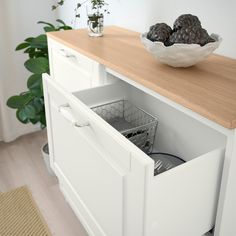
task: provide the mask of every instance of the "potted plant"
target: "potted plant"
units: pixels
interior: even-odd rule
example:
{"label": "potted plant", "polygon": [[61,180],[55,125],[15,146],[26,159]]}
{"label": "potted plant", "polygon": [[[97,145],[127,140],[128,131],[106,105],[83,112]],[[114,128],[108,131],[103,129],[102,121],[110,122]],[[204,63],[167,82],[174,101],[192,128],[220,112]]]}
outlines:
{"label": "potted plant", "polygon": [[[45,33],[40,35],[36,37],[30,37],[26,39],[20,44],[16,47],[16,51],[23,50],[23,53],[28,54],[28,58],[24,64],[25,68],[32,73],[27,81],[27,86],[28,90],[17,95],[10,97],[7,101],[7,106],[13,109],[16,109],[16,116],[19,121],[24,124],[30,123],[35,124],[39,124],[42,129],[46,128],[46,123],[44,101],[43,91],[42,76],[43,73],[50,73],[49,69],[48,48],[46,32],[72,29],[71,27],[66,25],[63,21],[58,19],[57,21],[60,25],[56,26],[47,22],[39,21],[38,24],[43,24]],[[50,168],[49,161],[49,157],[48,144],[45,144],[42,148],[43,156],[49,173],[53,173]]]}
{"label": "potted plant", "polygon": [[[75,18],[80,18],[80,14],[79,11],[81,7],[87,3],[90,5],[91,11],[92,12],[88,12],[88,7],[86,7],[87,11],[88,20],[87,22],[88,28],[88,32],[89,36],[95,37],[99,37],[103,35],[104,21],[104,15],[105,13],[110,14],[110,13],[106,7],[109,5],[103,0],[85,0],[84,2],[80,3],[79,2],[76,4],[75,13]],[[64,5],[65,0],[58,0],[56,4],[52,6],[52,10],[54,10],[58,8],[60,6]]]}

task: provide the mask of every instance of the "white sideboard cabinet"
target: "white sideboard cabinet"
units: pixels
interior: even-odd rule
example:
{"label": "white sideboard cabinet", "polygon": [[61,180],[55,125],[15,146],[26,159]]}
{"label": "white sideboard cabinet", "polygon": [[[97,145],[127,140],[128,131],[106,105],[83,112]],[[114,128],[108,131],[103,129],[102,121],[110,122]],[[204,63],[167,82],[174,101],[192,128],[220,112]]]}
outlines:
{"label": "white sideboard cabinet", "polygon": [[[84,30],[67,31],[48,34],[51,76],[44,74],[44,90],[51,166],[59,180],[60,187],[66,199],[86,229],[90,236],[201,236],[214,228],[214,236],[236,236],[236,230],[233,221],[235,214],[235,191],[233,187],[236,180],[235,147],[235,111],[228,110],[236,104],[236,94],[232,87],[236,88],[236,80],[232,77],[236,75],[236,61],[216,56],[197,66],[187,69],[175,69],[159,64],[142,47],[137,33],[116,27],[108,27],[103,38],[89,38]],[[186,163],[154,177],[154,161],[93,111],[91,107],[122,99],[125,99],[156,117],[159,121],[153,150],[171,153],[182,157]],[[226,95],[222,86],[223,80],[230,89]],[[211,84],[214,75],[216,84]],[[228,75],[221,75],[225,70]],[[225,62],[225,68],[221,65]]]}

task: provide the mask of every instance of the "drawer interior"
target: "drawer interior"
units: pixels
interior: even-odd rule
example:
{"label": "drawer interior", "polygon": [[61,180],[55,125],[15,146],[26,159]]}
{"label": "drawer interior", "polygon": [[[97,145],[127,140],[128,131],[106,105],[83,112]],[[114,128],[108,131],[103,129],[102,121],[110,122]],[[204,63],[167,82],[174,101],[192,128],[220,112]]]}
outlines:
{"label": "drawer interior", "polygon": [[[158,119],[158,124],[154,146],[154,151],[170,153],[182,158],[186,163],[163,173],[154,176],[154,162],[146,170],[146,186],[145,190],[147,223],[146,234],[151,236],[160,235],[202,235],[210,230],[214,227],[220,186],[224,152],[227,137],[223,134],[158,99],[131,85],[123,81],[117,81],[116,83],[74,93],[76,97],[89,107],[97,106],[106,103],[124,99],[154,116]],[[149,162],[151,158],[144,153],[143,157]]]}
{"label": "drawer interior", "polygon": [[173,154],[182,158],[183,160],[188,161],[193,159],[218,148],[225,147],[226,143],[226,136],[215,130],[194,119],[152,96],[123,81],[118,81],[116,83],[81,91],[73,94],[89,107],[97,106],[122,99],[128,100],[133,104],[154,116],[158,119],[158,127],[156,132],[156,136],[154,144],[154,151],[164,152]]}

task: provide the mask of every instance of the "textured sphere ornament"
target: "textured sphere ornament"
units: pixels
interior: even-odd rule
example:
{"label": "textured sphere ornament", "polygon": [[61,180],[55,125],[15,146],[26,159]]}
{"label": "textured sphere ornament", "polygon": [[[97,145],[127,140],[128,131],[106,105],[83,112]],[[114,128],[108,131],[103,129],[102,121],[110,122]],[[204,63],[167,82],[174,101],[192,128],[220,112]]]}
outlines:
{"label": "textured sphere ornament", "polygon": [[196,16],[189,14],[184,14],[180,16],[175,20],[173,27],[174,31],[176,31],[184,27],[190,27],[188,26],[197,27],[201,27],[201,23],[197,16]]}
{"label": "textured sphere ornament", "polygon": [[165,46],[164,43],[160,42],[153,42],[147,38],[147,33],[145,33],[141,35],[141,40],[144,45],[149,52],[154,55],[155,58],[162,63],[169,65],[173,67],[188,67],[192,66],[208,57],[216,48],[218,48],[222,40],[220,36],[216,34],[212,34],[210,37],[215,40],[214,41],[206,44],[203,46],[198,45],[200,44],[179,44],[177,43],[170,46]]}
{"label": "textured sphere ornament", "polygon": [[188,26],[189,27],[184,27],[171,34],[169,38],[169,45],[175,44],[175,43],[194,44],[198,44],[202,46],[210,42],[214,42],[214,39],[209,36],[206,30],[200,27],[196,27]]}
{"label": "textured sphere ornament", "polygon": [[150,29],[147,35],[147,38],[152,41],[154,42],[155,41],[163,42],[167,41],[170,36],[172,32],[172,31],[171,27],[164,23],[158,23],[150,27]]}

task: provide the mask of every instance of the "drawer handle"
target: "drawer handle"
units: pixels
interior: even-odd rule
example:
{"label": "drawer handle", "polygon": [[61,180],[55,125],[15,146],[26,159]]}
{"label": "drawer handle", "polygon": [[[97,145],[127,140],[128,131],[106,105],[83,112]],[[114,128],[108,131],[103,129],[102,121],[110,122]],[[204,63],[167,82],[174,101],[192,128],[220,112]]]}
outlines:
{"label": "drawer handle", "polygon": [[67,53],[65,49],[60,49],[60,54],[65,57],[68,58],[76,58],[76,56],[72,54]]}
{"label": "drawer handle", "polygon": [[67,102],[66,104],[60,105],[58,108],[59,113],[68,121],[72,124],[72,126],[79,128],[81,128],[89,126],[89,122],[84,122],[86,123],[81,124],[74,118],[72,113],[71,112],[72,108],[71,107]]}

